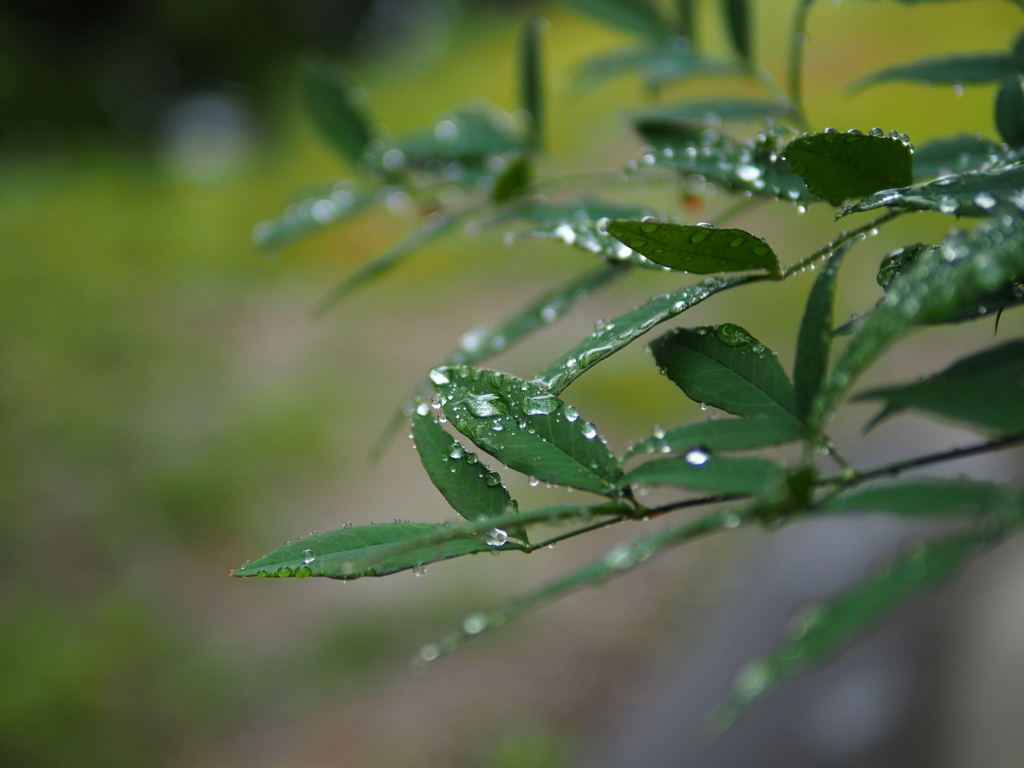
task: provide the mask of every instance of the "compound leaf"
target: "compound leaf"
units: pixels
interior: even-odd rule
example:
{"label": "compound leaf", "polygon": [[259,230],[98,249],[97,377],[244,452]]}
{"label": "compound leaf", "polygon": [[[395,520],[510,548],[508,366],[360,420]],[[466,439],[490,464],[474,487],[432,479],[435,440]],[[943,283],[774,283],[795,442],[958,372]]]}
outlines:
{"label": "compound leaf", "polygon": [[624,244],[653,262],[673,269],[699,274],[742,271],[762,269],[775,276],[781,276],[778,258],[764,240],[741,229],[720,229],[705,225],[683,225],[666,222],[626,220],[619,219],[608,222],[607,231]]}

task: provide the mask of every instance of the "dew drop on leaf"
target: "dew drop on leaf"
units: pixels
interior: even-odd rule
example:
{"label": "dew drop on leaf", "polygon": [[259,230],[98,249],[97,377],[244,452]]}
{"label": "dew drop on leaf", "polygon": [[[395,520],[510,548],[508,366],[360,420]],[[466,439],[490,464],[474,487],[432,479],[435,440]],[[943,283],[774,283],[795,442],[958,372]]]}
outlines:
{"label": "dew drop on leaf", "polygon": [[488,546],[495,547],[501,547],[507,542],[508,538],[507,532],[498,528],[492,528],[485,537],[485,542]]}
{"label": "dew drop on leaf", "polygon": [[698,446],[690,449],[686,452],[684,458],[687,463],[693,466],[700,466],[706,464],[710,457],[709,452],[703,447]]}
{"label": "dew drop on leaf", "polygon": [[302,553],[302,559],[303,563],[307,565],[315,560],[315,555],[311,549],[305,549]]}

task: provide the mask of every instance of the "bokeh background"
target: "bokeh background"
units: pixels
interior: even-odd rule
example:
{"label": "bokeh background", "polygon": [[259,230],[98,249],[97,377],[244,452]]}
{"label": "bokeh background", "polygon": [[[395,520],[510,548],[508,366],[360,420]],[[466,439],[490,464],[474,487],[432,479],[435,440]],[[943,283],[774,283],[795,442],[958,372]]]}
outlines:
{"label": "bokeh background", "polygon": [[[426,124],[444,109],[481,96],[510,110],[516,106],[515,49],[520,23],[539,12],[551,20],[546,39],[551,169],[615,171],[642,150],[629,130],[626,110],[651,99],[634,81],[620,80],[580,97],[570,90],[572,66],[626,39],[552,4],[413,0],[95,3],[12,1],[0,7],[0,293],[0,765],[29,767],[212,766],[561,766],[596,763],[629,739],[622,723],[641,722],[648,686],[689,653],[701,666],[701,638],[722,610],[750,597],[750,562],[767,547],[760,533],[707,542],[659,561],[640,574],[540,612],[415,675],[409,662],[418,648],[474,610],[495,605],[604,551],[627,531],[609,531],[526,557],[470,558],[376,581],[239,581],[227,570],[309,531],[397,518],[437,521],[451,516],[403,437],[373,466],[366,453],[413,381],[469,327],[492,318],[587,266],[586,256],[546,242],[503,245],[502,231],[455,235],[316,320],[311,309],[337,279],[416,225],[412,212],[376,212],[264,260],[249,241],[253,223],[276,213],[300,189],[352,173],[319,139],[304,111],[296,75],[304,55],[332,55],[362,84],[376,116],[395,133]],[[942,3],[917,7],[852,2],[817,6],[809,30],[807,102],[814,127],[899,129],[917,142],[966,130],[992,136],[992,90],[885,86],[850,97],[844,86],[868,70],[930,53],[1007,47],[1021,26],[1020,11],[1006,2]],[[979,681],[1019,681],[1020,593],[1009,588],[1014,552],[980,568],[920,621],[949,633],[931,669],[950,672],[944,700],[972,703],[930,714],[932,765],[1012,765],[975,759],[1008,733],[999,718],[1019,715],[1020,693],[985,711]],[[619,450],[651,429],[702,416],[654,372],[640,344],[573,385],[567,394]],[[681,283],[679,278],[645,274],[600,296],[570,319],[493,362],[517,374],[531,374],[605,318]],[[723,297],[694,310],[687,323],[739,321],[792,361],[793,330],[807,283]],[[939,237],[946,221],[922,216],[900,222],[849,259],[839,313],[861,312],[874,298],[878,257],[907,242]],[[875,377],[889,381],[936,369],[992,336],[991,323],[925,333],[889,356]],[[836,229],[827,210],[798,214],[786,205],[742,220],[791,261],[814,249]],[[953,427],[908,421],[873,432],[853,458],[866,464],[972,438]],[[791,3],[756,3],[758,56],[781,77]],[[672,187],[653,183],[608,190],[679,212]],[[1019,453],[954,469],[991,477],[1021,476]],[[705,45],[725,50],[716,2],[699,6]],[[563,497],[512,482],[527,507]],[[670,89],[666,101],[726,87],[716,83]],[[841,765],[884,764],[847,744]],[[868,411],[857,409],[838,429],[854,436]],[[1009,313],[1000,334],[1020,333],[1021,321]],[[999,659],[996,668],[968,666],[985,655]],[[702,694],[706,709],[722,691],[713,686]],[[900,528],[881,537],[900,544],[908,533]]]}

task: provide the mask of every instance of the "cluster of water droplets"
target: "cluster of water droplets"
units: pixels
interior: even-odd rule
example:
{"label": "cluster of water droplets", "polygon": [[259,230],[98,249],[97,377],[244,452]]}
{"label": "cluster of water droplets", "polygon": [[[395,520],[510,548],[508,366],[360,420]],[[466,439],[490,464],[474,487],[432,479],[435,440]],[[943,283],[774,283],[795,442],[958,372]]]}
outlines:
{"label": "cluster of water droplets", "polygon": [[276,218],[259,222],[254,226],[251,235],[254,244],[261,248],[271,248],[314,230],[325,227],[343,219],[355,211],[363,201],[362,196],[358,195],[351,183],[340,181],[325,190],[288,205]]}

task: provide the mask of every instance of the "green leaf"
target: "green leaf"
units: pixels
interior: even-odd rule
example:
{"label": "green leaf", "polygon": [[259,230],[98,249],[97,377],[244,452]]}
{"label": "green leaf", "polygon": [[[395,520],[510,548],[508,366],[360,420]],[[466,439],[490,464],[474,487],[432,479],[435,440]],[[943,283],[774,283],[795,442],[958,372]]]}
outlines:
{"label": "green leaf", "polygon": [[881,263],[875,281],[886,291],[894,279],[906,273],[923,253],[941,251],[940,246],[922,243],[917,243],[896,250],[886,256]]}
{"label": "green leaf", "polygon": [[1009,146],[1016,148],[1024,147],[1024,76],[1015,74],[1006,78],[997,95],[995,106],[995,123],[1001,137]]}
{"label": "green leaf", "polygon": [[910,147],[902,141],[881,135],[867,135],[857,132],[840,133],[826,130],[825,132],[807,135],[790,142],[783,152],[795,172],[803,178],[811,192],[835,205],[839,205],[845,199],[859,197],[884,189],[909,185],[912,181],[912,155]]}
{"label": "green leaf", "polygon": [[606,216],[594,221],[580,215],[576,215],[571,218],[554,221],[546,225],[532,228],[519,236],[527,236],[554,239],[600,257],[611,263],[624,264],[662,271],[664,267],[630,248],[608,232]]}
{"label": "green leaf", "polygon": [[481,448],[514,469],[543,481],[610,496],[617,495],[617,483],[622,474],[621,465],[598,434],[594,426],[580,417],[578,411],[545,389],[507,374],[468,367],[434,368],[431,378],[441,398],[441,404],[452,425]]}
{"label": "green leaf", "polygon": [[427,218],[420,228],[390,248],[378,254],[358,267],[334,287],[328,295],[323,298],[317,306],[316,313],[321,314],[357,288],[380,277],[396,267],[419,249],[446,234],[462,222],[465,216],[453,215],[445,217],[438,214]]}
{"label": "green leaf", "polygon": [[632,310],[611,320],[584,339],[538,374],[533,381],[555,393],[560,392],[585,371],[629,344],[659,324],[674,317],[718,292],[739,285],[764,279],[764,275],[746,275],[732,278],[709,278],[695,285],[689,286],[674,292],[654,297]]}
{"label": "green leaf", "polygon": [[751,25],[749,0],[722,0],[722,8],[725,15],[731,42],[737,53],[747,66],[751,66],[753,62],[751,38]]}
{"label": "green leaf", "polygon": [[552,202],[542,199],[529,199],[510,207],[495,220],[501,222],[516,218],[540,225],[557,225],[563,223],[588,222],[593,223],[603,218],[621,218],[640,217],[649,213],[650,209],[644,206],[616,203],[593,197],[582,197],[565,203]]}
{"label": "green leaf", "polygon": [[775,276],[782,277],[777,256],[764,240],[740,229],[719,229],[706,225],[682,225],[665,222],[625,220],[613,220],[608,223],[607,232],[626,245],[654,262],[673,269],[699,274],[763,269]]}
{"label": "green leaf", "polygon": [[294,241],[356,216],[384,199],[394,188],[386,187],[370,191],[357,189],[344,182],[338,182],[322,189],[308,193],[286,207],[279,216],[259,223],[252,229],[252,238],[255,245],[265,252],[270,253]]}
{"label": "green leaf", "polygon": [[674,121],[716,124],[723,122],[744,120],[759,121],[779,117],[789,118],[793,116],[792,106],[787,102],[778,100],[743,98],[720,98],[707,100],[695,100],[676,105],[649,108],[634,115],[634,121],[641,125],[647,126],[649,132],[651,127],[666,123],[670,124]]}
{"label": "green leaf", "polygon": [[742,71],[733,62],[695,55],[686,40],[679,38],[671,38],[659,44],[640,48],[628,48],[595,57],[587,61],[579,68],[575,78],[577,91],[586,91],[615,78],[627,75],[639,75],[650,90],[658,90],[670,84],[691,78],[736,75]]}
{"label": "green leaf", "polygon": [[846,345],[812,407],[809,422],[816,424],[833,408],[859,374],[900,336],[915,325],[949,318],[980,301],[1024,273],[1024,222],[1017,216],[1007,214],[984,220],[969,232],[958,232],[950,236],[939,251],[921,254],[908,272],[892,281],[885,298],[867,317]]}
{"label": "green leaf", "polygon": [[788,416],[717,419],[693,423],[665,431],[656,430],[655,435],[640,442],[628,450],[623,460],[639,455],[653,453],[675,453],[686,452],[693,448],[702,446],[712,452],[745,450],[778,445],[807,438],[806,429]]}
{"label": "green leaf", "polygon": [[436,539],[436,535],[446,531],[444,524],[403,522],[350,527],[312,536],[286,545],[234,571],[232,575],[243,577],[295,577],[318,576],[348,580],[368,576],[382,576],[451,558],[488,551],[510,551],[522,548],[517,542],[485,536]]}
{"label": "green leaf", "polygon": [[913,166],[915,182],[938,176],[947,176],[975,170],[983,170],[998,165],[1005,165],[1012,161],[1002,146],[978,135],[962,134],[954,137],[933,140],[916,149],[913,156]]}
{"label": "green leaf", "polygon": [[785,494],[785,472],[779,465],[765,459],[722,457],[714,455],[704,447],[691,447],[684,456],[650,461],[628,472],[622,481],[624,486],[634,483],[647,486],[670,485],[714,494],[751,496],[768,500],[780,499]]}
{"label": "green leaf", "polygon": [[810,292],[799,331],[794,369],[794,384],[799,413],[802,419],[806,419],[813,401],[825,378],[833,336],[833,321],[836,284],[843,257],[849,245],[835,251],[824,265]]}
{"label": "green leaf", "polygon": [[800,423],[795,391],[773,352],[736,324],[724,324],[719,326],[675,329],[653,342],[651,348],[657,363],[691,400],[709,405],[739,416],[749,417],[766,416],[789,418]]}
{"label": "green leaf", "polygon": [[669,169],[686,176],[700,177],[730,190],[789,200],[795,203],[819,202],[820,198],[810,192],[804,182],[782,157],[782,142],[791,134],[780,129],[765,131],[761,137],[739,143],[710,128],[695,132],[692,127],[667,124],[663,121],[641,122],[635,126],[641,136],[654,147],[655,152],[628,166],[629,171],[649,167]]}
{"label": "green leaf", "polygon": [[850,91],[857,91],[869,86],[887,82],[911,82],[954,85],[988,83],[1001,80],[1020,71],[1021,67],[1010,55],[1003,53],[977,53],[973,54],[959,54],[921,59],[901,64],[871,73],[859,79],[849,86]]}
{"label": "green leaf", "polygon": [[[412,417],[412,432],[421,462],[430,479],[456,512],[469,521],[498,517],[518,510],[518,506],[501,481],[500,476],[483,465],[475,453],[467,450],[438,423],[426,403],[420,403]],[[520,526],[507,531],[516,539],[528,544],[525,528]]]}
{"label": "green leaf", "polygon": [[581,13],[603,23],[631,33],[637,33],[656,39],[664,38],[671,33],[671,26],[654,5],[644,0],[569,0],[569,4]]}
{"label": "green leaf", "polygon": [[815,512],[878,512],[909,516],[932,515],[966,515],[979,516],[988,514],[1005,503],[1007,494],[997,484],[959,480],[925,479],[906,481],[892,482],[868,488],[858,488],[847,490],[829,498],[815,506]]}
{"label": "green leaf", "polygon": [[369,121],[354,91],[339,74],[336,68],[322,60],[314,60],[307,63],[303,73],[303,77],[306,95],[313,118],[326,139],[354,165],[358,163],[370,138]]}
{"label": "green leaf", "polygon": [[908,407],[926,411],[931,414],[966,422],[998,431],[1024,431],[1024,340],[1016,340],[962,359],[941,373],[917,383],[903,386],[875,389],[859,395],[857,399],[884,399],[888,405],[875,422]]}
{"label": "green leaf", "polygon": [[531,180],[532,168],[529,158],[525,156],[520,156],[512,161],[498,178],[495,184],[492,194],[492,201],[499,205],[515,198],[528,188]]}
{"label": "green leaf", "polygon": [[523,109],[529,117],[529,142],[533,148],[538,149],[543,146],[544,103],[542,58],[541,51],[541,36],[548,26],[545,19],[537,17],[530,20],[524,25],[520,42],[520,102]]}
{"label": "green leaf", "polygon": [[830,657],[888,617],[919,594],[935,588],[956,574],[966,561],[986,544],[986,536],[972,532],[929,542],[895,561],[875,576],[835,598],[805,610],[794,621],[791,637],[778,650],[747,665],[738,673],[732,692],[713,717],[718,727],[728,727],[768,690],[783,680]]}
{"label": "green leaf", "polygon": [[959,216],[993,216],[997,214],[1000,204],[1024,204],[1024,163],[1017,163],[988,170],[967,172],[901,188],[884,190],[866,197],[854,205],[842,211],[841,215],[867,211],[883,207],[917,210],[932,210]]}

